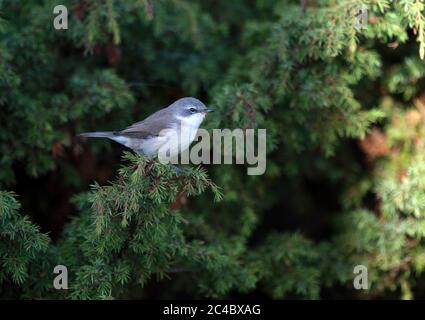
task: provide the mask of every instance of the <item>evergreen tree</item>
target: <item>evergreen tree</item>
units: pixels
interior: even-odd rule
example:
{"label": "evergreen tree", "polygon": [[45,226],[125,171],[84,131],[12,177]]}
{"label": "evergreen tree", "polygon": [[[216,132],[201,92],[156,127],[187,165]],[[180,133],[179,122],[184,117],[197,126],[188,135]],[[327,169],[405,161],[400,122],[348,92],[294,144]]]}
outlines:
{"label": "evergreen tree", "polygon": [[[227,1],[223,0],[144,0],[127,2],[115,0],[64,0],[69,13],[68,30],[53,29],[55,0],[24,1],[1,0],[0,9],[0,298],[45,299],[177,298],[182,296],[219,298],[261,294],[274,298],[424,298],[425,239],[425,25],[424,0],[316,0],[312,1],[274,0]],[[128,152],[108,141],[82,142],[75,135],[83,131],[116,129],[135,122],[182,96],[196,96],[217,110],[206,124],[206,128],[267,128],[267,169],[264,175],[248,176],[243,165],[186,166],[181,175],[158,161]],[[56,290],[53,286],[55,265],[65,265],[69,271],[69,290]],[[369,290],[355,290],[353,268],[359,264],[368,267]],[[358,8],[367,8],[367,25],[358,25]]]}

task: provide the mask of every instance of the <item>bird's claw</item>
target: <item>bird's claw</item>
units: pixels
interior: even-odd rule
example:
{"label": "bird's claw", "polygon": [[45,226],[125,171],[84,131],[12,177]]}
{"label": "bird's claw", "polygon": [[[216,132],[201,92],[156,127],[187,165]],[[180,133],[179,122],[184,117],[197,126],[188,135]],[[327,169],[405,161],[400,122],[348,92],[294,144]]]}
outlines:
{"label": "bird's claw", "polygon": [[174,169],[177,174],[178,175],[179,175],[185,171],[181,168],[173,164],[170,164],[170,167]]}

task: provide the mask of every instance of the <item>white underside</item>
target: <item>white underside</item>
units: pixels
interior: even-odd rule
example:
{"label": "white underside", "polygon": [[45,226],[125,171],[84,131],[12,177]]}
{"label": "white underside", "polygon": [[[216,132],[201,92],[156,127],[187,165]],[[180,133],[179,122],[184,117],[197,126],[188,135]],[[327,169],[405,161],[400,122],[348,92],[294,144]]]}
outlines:
{"label": "white underside", "polygon": [[177,118],[178,122],[170,129],[165,129],[160,132],[158,136],[144,139],[129,138],[127,137],[119,136],[111,138],[113,140],[125,146],[145,155],[150,156],[157,154],[163,158],[172,158],[188,148],[195,138],[197,131],[205,116],[205,114],[196,114],[188,118]]}

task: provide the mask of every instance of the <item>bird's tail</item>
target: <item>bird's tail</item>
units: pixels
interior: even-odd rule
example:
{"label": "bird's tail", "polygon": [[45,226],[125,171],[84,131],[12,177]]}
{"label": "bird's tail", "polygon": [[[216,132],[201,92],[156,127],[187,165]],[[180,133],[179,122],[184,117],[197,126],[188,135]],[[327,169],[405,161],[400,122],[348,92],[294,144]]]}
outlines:
{"label": "bird's tail", "polygon": [[98,138],[111,138],[114,136],[114,132],[112,131],[105,131],[101,132],[87,132],[78,134],[79,137],[83,137]]}

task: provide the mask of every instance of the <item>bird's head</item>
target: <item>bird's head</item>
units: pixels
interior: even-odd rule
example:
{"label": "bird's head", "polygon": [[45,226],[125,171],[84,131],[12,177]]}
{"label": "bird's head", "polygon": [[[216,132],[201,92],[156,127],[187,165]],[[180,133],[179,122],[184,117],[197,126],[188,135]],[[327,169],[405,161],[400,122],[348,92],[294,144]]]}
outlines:
{"label": "bird's head", "polygon": [[213,111],[213,110],[206,107],[204,103],[197,99],[192,97],[186,97],[178,100],[169,107],[172,108],[174,114],[177,119],[185,123],[195,127],[198,127],[204,119],[206,114]]}

